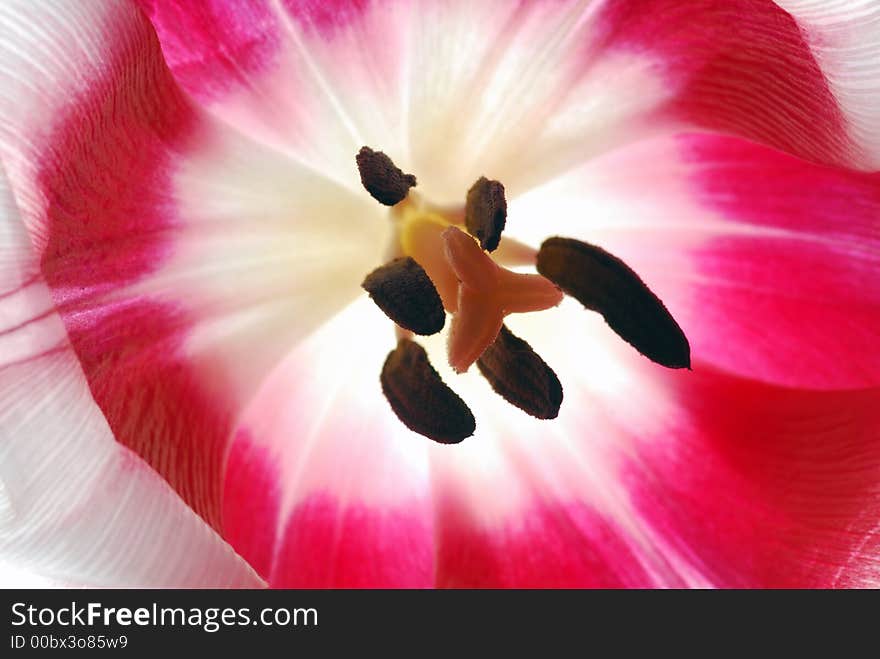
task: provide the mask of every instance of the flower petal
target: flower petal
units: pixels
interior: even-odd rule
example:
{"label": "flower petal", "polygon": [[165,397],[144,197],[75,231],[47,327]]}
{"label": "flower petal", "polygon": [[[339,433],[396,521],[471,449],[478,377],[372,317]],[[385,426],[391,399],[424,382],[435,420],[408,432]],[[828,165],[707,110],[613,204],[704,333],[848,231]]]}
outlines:
{"label": "flower petal", "polygon": [[260,142],[282,150],[308,166],[364,195],[352,158],[364,145],[385,151],[396,160],[403,154],[402,106],[400,93],[401,45],[405,36],[400,12],[388,10],[378,2],[321,3],[298,0],[274,0],[242,6],[229,0],[212,0],[206,3],[139,1],[155,25],[167,60],[176,79],[211,113]]}
{"label": "flower petal", "polygon": [[412,163],[407,163],[428,195],[439,203],[461,203],[473,181],[483,176],[503,182],[509,198],[571,166],[614,145],[632,140],[656,128],[644,124],[640,118],[668,94],[651,69],[651,60],[634,51],[615,53],[589,62],[582,53],[601,36],[596,30],[602,4],[565,0],[553,2],[459,1],[451,2],[413,2],[408,58],[411,63],[407,88],[408,126]]}
{"label": "flower petal", "polygon": [[[301,0],[281,0],[259,8],[239,9],[221,0],[197,6],[176,2],[159,6],[145,0],[178,78],[187,83],[189,62],[196,61],[204,84],[212,86],[216,70],[228,70],[230,54],[241,53],[241,67],[225,77],[248,82],[209,104],[210,110],[259,139],[278,145],[318,170],[356,189],[349,159],[363,144],[387,151],[398,165],[418,176],[421,190],[437,203],[461,203],[472,181],[485,174],[503,182],[512,196],[610,148],[643,136],[688,126],[746,137],[815,161],[871,169],[880,163],[873,68],[880,42],[877,8],[869,2],[823,4],[810,0],[789,0],[780,6],[770,0],[630,0],[527,2],[452,0],[362,0],[352,3],[318,3]],[[217,52],[202,53],[207,40],[218,43]]]}
{"label": "flower petal", "polygon": [[0,562],[28,575],[23,582],[91,586],[189,587],[210,586],[260,586],[261,580],[204,521],[197,517],[159,476],[132,452],[118,444],[92,397],[45,284],[35,272],[30,243],[0,167],[0,355]]}
{"label": "flower petal", "polygon": [[435,524],[438,587],[644,587],[682,580],[638,534],[634,512],[618,475],[618,464],[628,453],[640,426],[635,397],[639,395],[638,360],[644,359],[606,331],[601,317],[585,314],[578,302],[568,299],[554,310],[508,318],[513,333],[527,341],[557,374],[565,393],[558,417],[552,421],[538,420],[515,408],[493,392],[487,382],[474,373],[448,380],[474,411],[478,432],[453,452],[431,451],[431,477],[436,505]]}
{"label": "flower petal", "polygon": [[274,65],[280,47],[279,27],[271,8],[264,2],[243,3],[232,0],[209,0],[195,3],[183,0],[135,0],[152,22],[160,40],[165,59],[178,82],[189,93],[202,102],[209,103],[248,86],[250,77]]}
{"label": "flower petal", "polygon": [[[877,550],[873,496],[879,462],[877,390],[826,393],[790,390],[715,372],[697,363],[695,372],[666,373],[608,334],[601,317],[586,316],[575,301],[566,301],[559,309],[513,318],[514,331],[535,346],[560,377],[567,394],[558,419],[548,424],[508,406],[477,373],[455,376],[442,359],[434,365],[476,413],[477,434],[450,451],[403,429],[381,397],[375,376],[384,354],[363,347],[394,343],[393,332],[364,299],[333,320],[326,331],[312,337],[268,380],[243,420],[229,464],[224,516],[231,539],[273,584],[293,586],[669,586],[864,585],[873,583]],[[730,488],[732,501],[719,489],[706,488],[705,464]],[[773,524],[782,523],[797,536],[794,543],[777,542]],[[744,543],[741,556],[722,549],[728,531]],[[443,355],[443,338],[424,338],[432,355]],[[705,489],[715,493],[701,505],[690,500]],[[760,536],[746,541],[739,534],[753,524]],[[666,495],[689,509],[658,504]],[[725,458],[741,444],[734,466]]]}
{"label": "flower petal", "polygon": [[[258,140],[272,144],[354,190],[360,187],[350,159],[364,145],[387,152],[398,166],[417,175],[421,191],[438,204],[462,202],[470,185],[482,174],[493,170],[504,184],[519,189],[536,175],[522,164],[540,162],[538,178],[636,134],[637,126],[629,121],[665,95],[639,54],[614,55],[591,69],[591,77],[583,77],[579,54],[595,22],[597,4],[572,1],[511,3],[504,0],[437,2],[433,0],[366,0],[338,3],[285,0],[270,3],[272,18],[230,10],[222,0],[213,0],[209,7],[187,8],[175,1],[168,10],[150,9],[175,75],[187,86],[187,73],[176,73],[183,25],[195,24],[194,59],[202,62],[200,34],[227,29],[219,38],[222,52],[234,51],[243,34],[254,35],[255,44],[278,41],[277,52],[247,73],[247,85],[236,85],[233,92],[206,101],[210,111]],[[177,29],[162,14],[181,16]],[[218,20],[228,13],[235,21]],[[627,91],[638,86],[639,96]],[[209,85],[213,72],[204,74]]]}
{"label": "flower petal", "polygon": [[360,299],[297,348],[267,380],[242,417],[228,461],[224,502],[224,525],[226,536],[274,587],[426,587],[432,585],[433,567],[432,515],[427,476],[426,445],[432,442],[403,427],[382,395],[379,376],[386,353],[396,345],[393,327],[367,298]]}
{"label": "flower petal", "polygon": [[[870,166],[870,160],[850,133],[843,113],[797,21],[770,0],[704,0],[682,3],[671,0],[608,0],[600,22],[609,51],[635,51],[653,58],[656,72],[670,92],[667,102],[656,107],[660,117],[665,114],[676,121],[746,137],[816,161]],[[876,50],[880,44],[868,44],[867,50]]]}
{"label": "flower petal", "polygon": [[878,530],[880,479],[880,389],[826,392],[787,389],[709,372],[695,372],[692,379],[665,380],[662,384],[686,412],[656,420],[655,431],[644,435],[636,456],[623,471],[634,502],[653,534],[671,554],[689,562],[713,585],[728,587],[878,587],[880,583],[880,534]]}
{"label": "flower petal", "polygon": [[[4,10],[11,37],[0,45],[5,63],[1,114],[10,120],[0,146],[46,279],[95,398],[117,438],[149,462],[215,529],[220,527],[223,464],[235,417],[268,371],[287,350],[357,294],[362,277],[376,262],[383,246],[385,223],[373,223],[372,206],[327,180],[204,116],[180,90],[164,63],[150,24],[136,9],[110,2],[72,8],[57,16],[42,3],[22,3]],[[61,52],[55,42],[73,44]]]}
{"label": "flower petal", "polygon": [[815,165],[757,145],[726,137],[690,135],[642,144],[590,164],[557,181],[511,203],[508,234],[537,244],[550,229],[537,218],[552,217],[552,232],[592,241],[621,256],[665,302],[688,336],[695,362],[709,363],[738,374],[784,385],[821,389],[870,387],[880,385],[880,356],[874,348],[880,340],[880,235],[876,218],[880,210],[880,176]]}
{"label": "flower petal", "polygon": [[824,0],[777,0],[777,4],[795,17],[824,75],[847,122],[852,139],[864,150],[864,167],[871,169],[880,169],[880,5],[874,0],[858,0],[846,2],[828,2]]}
{"label": "flower petal", "polygon": [[[567,394],[558,419],[550,425],[494,409],[492,400],[456,382],[457,389],[472,406],[478,421],[477,435],[450,453],[432,453],[432,480],[438,505],[435,522],[438,585],[472,587],[659,587],[781,587],[877,586],[880,539],[877,532],[880,438],[880,390],[825,392],[796,390],[745,380],[697,365],[694,372],[669,372],[603,342],[600,326],[565,304],[560,310],[525,318],[533,324],[516,330],[537,347],[557,372]],[[573,353],[579,335],[593,335],[596,344],[585,342]]]}

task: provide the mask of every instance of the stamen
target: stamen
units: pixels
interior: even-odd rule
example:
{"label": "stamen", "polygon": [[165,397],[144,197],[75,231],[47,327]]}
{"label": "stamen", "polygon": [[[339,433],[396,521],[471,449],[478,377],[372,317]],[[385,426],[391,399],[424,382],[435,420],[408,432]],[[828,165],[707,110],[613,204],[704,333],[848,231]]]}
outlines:
{"label": "stamen", "polygon": [[375,151],[365,146],[360,149],[356,156],[356,160],[362,184],[374,199],[387,206],[393,206],[407,197],[409,189],[417,184],[416,176],[409,174],[404,174],[385,153]]}
{"label": "stamen", "polygon": [[408,428],[437,442],[445,444],[459,443],[475,432],[475,420],[470,410],[460,397],[447,386],[429,362],[426,351],[419,344],[407,339],[402,339],[395,350],[390,352],[384,364],[380,378],[383,391],[393,410],[398,417]]}
{"label": "stamen", "polygon": [[502,327],[495,342],[485,350],[477,362],[478,368],[496,392],[513,405],[538,419],[552,419],[557,417],[563,397],[563,391],[560,381],[554,372],[531,347],[528,343],[514,335],[506,326]]}
{"label": "stamen", "polygon": [[482,249],[491,252],[498,247],[506,221],[507,208],[503,185],[499,182],[481,177],[470,189],[467,194],[465,216],[465,224],[468,232],[479,240]]}
{"label": "stamen", "polygon": [[651,360],[671,368],[690,368],[690,346],[683,332],[661,301],[623,261],[598,247],[574,239],[555,237],[547,240],[542,244],[537,257],[537,271],[556,284],[566,293],[577,299],[587,308],[601,313],[610,327],[622,338]]}
{"label": "stamen", "polygon": [[371,298],[384,313],[399,326],[421,335],[430,335],[441,331],[445,324],[445,313],[441,299],[434,285],[423,268],[412,257],[404,257],[392,261],[368,274],[361,286],[368,292]]}

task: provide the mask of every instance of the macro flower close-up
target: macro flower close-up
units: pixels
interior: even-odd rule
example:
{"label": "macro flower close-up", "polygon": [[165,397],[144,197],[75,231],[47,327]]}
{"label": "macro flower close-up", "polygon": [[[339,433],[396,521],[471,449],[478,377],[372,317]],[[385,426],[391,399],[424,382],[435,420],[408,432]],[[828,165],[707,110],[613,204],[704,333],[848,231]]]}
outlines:
{"label": "macro flower close-up", "polygon": [[880,0],[3,0],[0,4],[0,568],[24,584],[100,587],[470,588],[880,588]]}

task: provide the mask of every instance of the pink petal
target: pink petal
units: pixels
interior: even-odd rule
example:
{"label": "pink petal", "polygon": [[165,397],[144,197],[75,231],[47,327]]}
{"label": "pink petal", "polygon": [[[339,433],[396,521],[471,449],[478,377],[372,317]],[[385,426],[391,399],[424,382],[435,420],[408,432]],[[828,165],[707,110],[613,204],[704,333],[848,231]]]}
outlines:
{"label": "pink petal", "polygon": [[[880,357],[874,347],[880,339],[880,239],[875,218],[880,210],[880,179],[877,174],[859,173],[810,164],[770,149],[731,138],[693,135],[641,144],[590,164],[511,204],[508,232],[537,244],[549,230],[595,243],[622,257],[655,290],[681,324],[690,341],[694,359],[746,376],[784,385],[823,389],[880,385]],[[549,217],[546,225],[534,220]]]}
{"label": "pink petal", "polygon": [[878,532],[878,474],[880,470],[880,389],[839,392],[793,390],[695,370],[693,378],[663,382],[684,410],[642,438],[637,456],[625,470],[625,477],[639,512],[670,553],[690,562],[712,585],[728,587],[877,587],[879,582],[880,536]]}
{"label": "pink petal", "polygon": [[468,513],[452,505],[440,506],[437,524],[443,529],[438,542],[437,586],[447,588],[595,588],[649,587],[654,583],[631,548],[624,532],[587,505],[575,503],[541,504],[522,512],[518,517],[499,528],[483,529],[468,522]]}
{"label": "pink petal", "polygon": [[[219,500],[219,472],[228,421],[220,401],[197,382],[190,365],[175,358],[186,322],[175,306],[123,291],[159,267],[170,251],[168,233],[175,220],[166,200],[174,154],[192,134],[198,119],[164,65],[150,25],[135,8],[91,5],[54,18],[47,7],[33,3],[9,13],[9,20],[19,22],[19,37],[28,47],[12,57],[18,76],[10,84],[21,88],[10,113],[12,130],[2,146],[15,191],[23,200],[24,217],[40,255],[39,268],[52,294],[95,398],[116,437],[152,464],[204,518],[216,526]],[[52,39],[40,38],[32,27],[47,19]],[[52,80],[81,80],[79,90],[53,86]],[[56,43],[78,43],[60,56]],[[73,35],[84,30],[98,45]],[[156,442],[160,437],[170,438],[163,446]]]}
{"label": "pink petal", "polygon": [[[703,324],[695,325],[697,347],[708,359],[731,370],[790,385],[824,388],[876,386],[880,383],[880,355],[875,348],[880,340],[880,233],[876,219],[880,210],[880,174],[862,174],[803,164],[787,156],[732,140],[696,138],[683,142],[684,158],[693,162],[693,184],[706,210],[754,230],[754,234],[733,232],[714,238],[693,252],[700,277],[714,283],[696,288],[692,302],[694,312],[702,308]],[[751,343],[756,349],[742,350]]]}
{"label": "pink petal", "polygon": [[403,70],[400,55],[405,38],[405,16],[386,14],[387,3],[365,1],[324,3],[300,0],[284,0],[244,5],[230,0],[213,0],[207,3],[141,1],[156,27],[163,51],[178,82],[201,102],[207,110],[254,139],[295,156],[313,170],[362,192],[353,158],[361,146],[372,145],[385,151],[401,164],[400,152],[404,135],[399,123],[402,113],[399,94]]}
{"label": "pink petal", "polygon": [[[237,89],[207,103],[212,111],[257,139],[281,147],[318,171],[358,189],[350,158],[364,143],[386,150],[404,170],[417,172],[422,190],[436,203],[458,203],[474,179],[483,174],[503,181],[511,197],[597,154],[647,135],[675,130],[684,125],[746,137],[815,161],[872,169],[880,160],[875,63],[880,45],[876,9],[866,2],[819,4],[811,1],[729,0],[606,0],[602,2],[509,2],[505,0],[426,2],[367,0],[339,4],[294,0],[246,10],[219,0],[206,5],[150,4],[149,8],[176,76],[186,84]],[[230,53],[241,54],[233,71]]]}
{"label": "pink petal", "polygon": [[[271,17],[249,13],[219,1],[180,14],[179,29],[171,26],[170,16],[184,11],[183,2],[150,10],[175,74],[187,86],[216,87],[215,72],[223,69],[227,51],[235,51],[245,35],[257,46],[278,41],[277,50],[253,68],[246,56],[243,70],[227,76],[233,92],[211,97],[205,105],[213,113],[255,139],[294,155],[298,160],[357,191],[360,185],[350,160],[363,144],[384,150],[401,168],[418,173],[421,188],[434,203],[459,203],[476,177],[490,173],[514,191],[622,140],[629,141],[645,127],[639,118],[667,96],[640,55],[614,53],[584,75],[580,54],[596,29],[597,5],[572,1],[512,3],[502,0],[411,3],[376,0],[328,4],[301,0],[271,3]],[[196,62],[202,80],[192,84],[177,59],[189,32],[194,32],[192,52],[183,63]],[[216,36],[223,56],[218,58],[202,54],[202,36],[226,29]]]}
{"label": "pink petal", "polygon": [[380,5],[388,0],[282,0],[284,7],[298,23],[311,32],[317,32],[326,38],[332,38],[336,32],[361,19],[363,15],[371,5]]}
{"label": "pink petal", "polygon": [[618,469],[640,431],[645,401],[655,404],[641,387],[639,366],[644,358],[602,333],[603,320],[586,315],[578,303],[568,300],[557,309],[509,318],[512,332],[526,340],[557,373],[566,393],[558,418],[551,423],[532,418],[497,396],[475,372],[450,381],[477,418],[477,433],[451,451],[431,451],[431,477],[436,505],[435,526],[438,587],[597,587],[646,586],[684,583],[659,552],[640,536]]}
{"label": "pink petal", "polygon": [[226,460],[224,482],[222,528],[223,536],[254,569],[266,579],[270,575],[274,556],[281,495],[279,470],[268,450],[256,445],[246,431],[242,431],[232,442]]}
{"label": "pink petal", "polygon": [[[60,55],[53,43],[42,42],[34,26],[42,24],[39,4],[9,14],[26,48],[10,48],[10,101],[1,108],[11,127],[0,143],[44,275],[93,395],[116,437],[154,467],[207,522],[220,529],[223,467],[235,417],[269,369],[296,342],[358,294],[361,276],[378,261],[385,235],[360,199],[278,154],[245,139],[204,116],[182,92],[166,67],[150,25],[136,9],[96,6],[47,20],[55,40],[79,44]],[[60,81],[77,81],[77,88],[66,88]]]}
{"label": "pink petal", "polygon": [[516,331],[527,338],[558,373],[567,394],[558,420],[541,431],[526,419],[495,409],[492,401],[458,385],[478,418],[478,435],[455,453],[432,454],[432,481],[439,506],[435,522],[438,585],[492,587],[595,586],[680,587],[877,586],[880,539],[877,535],[877,477],[880,467],[880,389],[829,392],[796,390],[745,380],[696,365],[694,372],[669,372],[624,352],[608,354],[603,362],[592,324],[577,324],[577,309],[563,309],[561,316]]}
{"label": "pink petal", "polygon": [[[675,94],[661,109],[681,121],[715,131],[743,136],[816,161],[857,164],[865,158],[849,133],[844,115],[797,21],[770,0],[701,0],[685,3],[668,0],[623,0],[607,2],[601,24],[611,50],[629,50],[657,57],[658,72]],[[869,49],[876,50],[876,44],[869,44]]]}
{"label": "pink petal", "polygon": [[230,0],[209,0],[205,2],[191,2],[183,0],[135,0],[152,22],[156,30],[166,62],[177,80],[184,89],[202,102],[209,102],[250,85],[249,79],[273,65],[277,59],[280,39],[278,22],[269,6],[263,3],[243,3]]}
{"label": "pink petal", "polygon": [[[232,0],[211,0],[196,3],[183,0],[135,0],[155,27],[166,62],[180,85],[202,103],[209,105],[247,89],[255,79],[278,64],[284,39],[283,28],[276,9],[271,2],[243,3]],[[317,2],[313,0],[282,0],[280,4],[306,29],[329,37],[337,29],[358,18],[370,2],[366,0],[335,2]]]}
{"label": "pink petal", "polygon": [[276,587],[313,588],[424,588],[432,586],[432,568],[431,523],[425,505],[403,506],[390,509],[356,503],[342,503],[332,494],[318,494],[300,502],[289,517],[279,549],[279,558],[272,575],[271,584]]}
{"label": "pink petal", "polygon": [[[618,471],[605,477],[623,480],[631,495],[611,507],[593,470],[584,470],[583,499],[570,492],[554,501],[544,501],[544,490],[554,477],[567,482],[566,469],[558,462],[556,470],[543,473],[535,467],[532,502],[501,519],[484,518],[477,500],[467,504],[460,487],[445,486],[436,523],[439,585],[461,587],[848,587],[877,585],[880,542],[877,533],[877,472],[880,462],[878,390],[841,393],[797,392],[708,373],[693,382],[671,383],[680,396],[677,411],[654,419],[655,429],[638,439],[639,452]],[[588,424],[567,428],[578,455],[585,456],[596,438]],[[545,453],[561,448],[547,437],[531,437],[544,443]],[[630,445],[625,434],[618,434],[618,443]]]}
{"label": "pink petal", "polygon": [[[148,461],[209,524],[218,525],[221,468],[230,419],[222,394],[208,390],[191,363],[180,355],[190,322],[179,305],[135,293],[131,287],[156,271],[171,253],[171,232],[178,220],[167,199],[177,152],[191,138],[199,119],[170,76],[146,21],[133,19],[116,35],[116,49],[108,54],[108,66],[81,97],[69,100],[37,158],[36,186],[48,202],[40,220],[39,235],[45,239],[41,267],[94,395],[116,437]],[[140,39],[140,49],[126,49],[126,39]]]}
{"label": "pink petal", "polygon": [[[28,576],[24,582],[84,586],[147,586],[151,587],[260,586],[261,580],[204,521],[197,517],[159,476],[133,453],[117,442],[92,397],[43,279],[37,275],[31,245],[0,167],[0,364],[0,563]],[[0,27],[9,28],[8,18],[1,16]]]}
{"label": "pink petal", "polygon": [[433,573],[431,504],[428,498],[426,440],[408,431],[396,418],[382,395],[378,377],[386,354],[395,344],[393,329],[367,298],[355,303],[300,346],[271,375],[242,416],[227,466],[224,500],[224,534],[272,585],[280,587],[430,587]]}

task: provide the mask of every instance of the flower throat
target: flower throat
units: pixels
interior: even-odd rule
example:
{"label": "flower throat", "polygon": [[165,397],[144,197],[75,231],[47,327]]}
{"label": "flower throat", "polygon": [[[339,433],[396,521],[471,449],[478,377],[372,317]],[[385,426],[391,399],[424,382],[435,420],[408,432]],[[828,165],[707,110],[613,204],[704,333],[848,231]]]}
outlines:
{"label": "flower throat", "polygon": [[[563,398],[563,389],[556,374],[528,343],[513,334],[503,322],[508,314],[542,311],[557,306],[566,294],[578,300],[585,308],[601,313],[609,327],[647,358],[668,368],[690,368],[690,348],[685,335],[662,303],[623,261],[594,245],[568,238],[553,237],[545,240],[537,251],[502,236],[508,218],[504,185],[481,176],[468,191],[463,209],[435,209],[410,190],[417,185],[417,178],[400,170],[387,155],[364,146],[355,157],[363,186],[376,201],[390,207],[395,226],[392,260],[367,275],[362,285],[379,308],[397,325],[398,344],[387,357],[379,377],[384,394],[398,418],[410,429],[440,443],[455,444],[474,434],[477,422],[468,406],[441,378],[414,337],[437,334],[445,328],[447,313],[451,315],[448,343],[448,360],[455,373],[465,373],[474,363],[496,393],[531,416],[541,419],[557,418]],[[511,271],[504,265],[532,265],[538,274],[525,274]]]}

